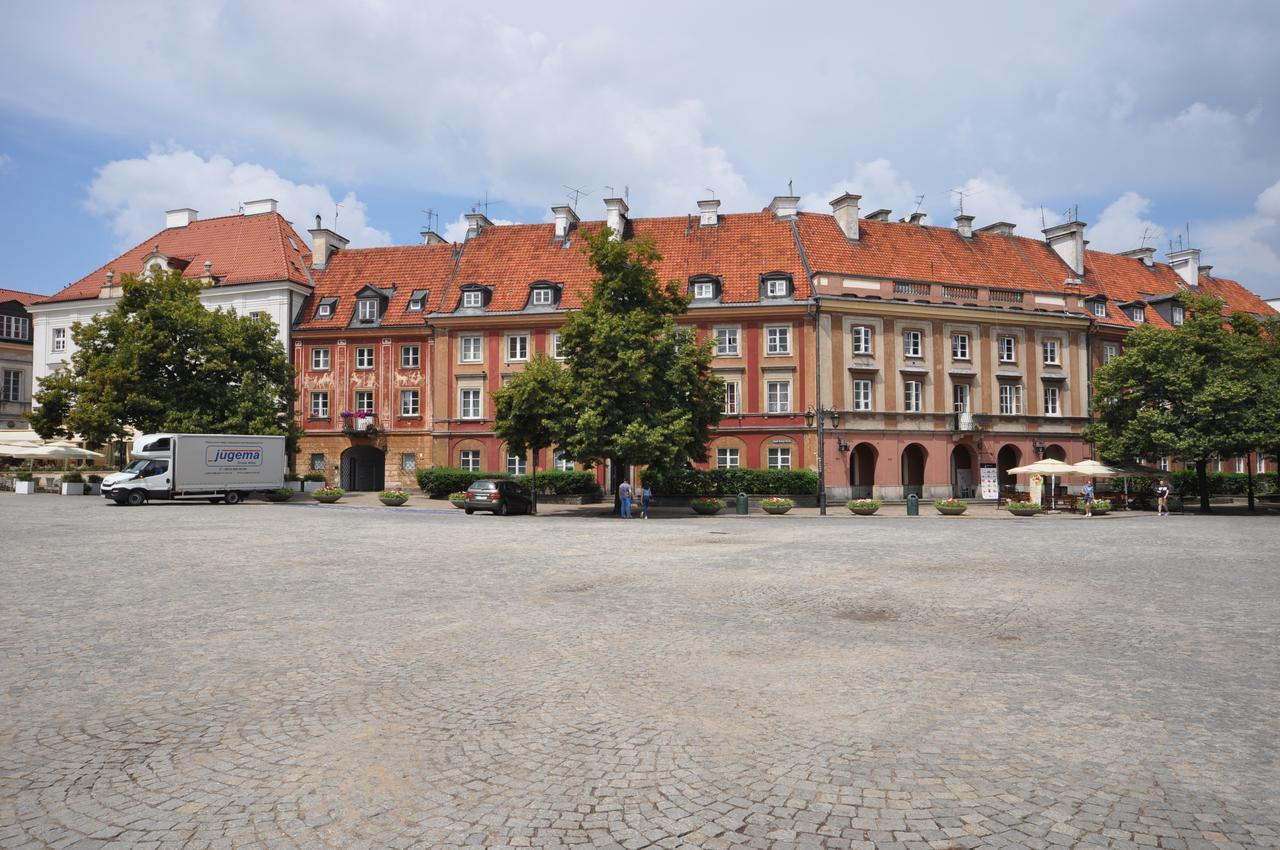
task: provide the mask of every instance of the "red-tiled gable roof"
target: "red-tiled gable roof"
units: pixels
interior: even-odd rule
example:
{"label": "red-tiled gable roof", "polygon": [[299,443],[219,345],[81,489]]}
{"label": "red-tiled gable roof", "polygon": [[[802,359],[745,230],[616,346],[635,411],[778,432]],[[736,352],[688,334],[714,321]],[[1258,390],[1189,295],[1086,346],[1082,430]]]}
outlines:
{"label": "red-tiled gable roof", "polygon": [[[332,256],[324,270],[315,272],[316,286],[299,313],[297,329],[345,329],[353,318],[357,293],[369,285],[381,290],[394,290],[379,326],[422,325],[424,317],[452,275],[454,246],[449,244],[340,250]],[[408,312],[407,308],[413,291],[428,290],[421,312]],[[316,317],[316,309],[322,299],[337,298],[336,308],[330,317]]]}
{"label": "red-tiled gable roof", "polygon": [[24,305],[29,305],[35,301],[46,297],[40,294],[26,292],[15,290],[0,288],[0,302],[16,301]]}
{"label": "red-tiled gable roof", "polygon": [[977,231],[971,238],[962,237],[954,229],[861,219],[859,223],[859,240],[849,241],[829,214],[799,213],[798,225],[810,265],[815,274],[827,273],[1014,288],[1035,291],[1062,292],[1072,271],[1042,240]]}
{"label": "red-tiled gable roof", "polygon": [[1268,316],[1275,316],[1278,312],[1259,296],[1245,288],[1237,281],[1205,275],[1199,277],[1199,286],[1202,292],[1221,298],[1226,302],[1225,311],[1240,311]]}
{"label": "red-tiled gable roof", "polygon": [[[1085,250],[1085,274],[1081,292],[1087,295],[1102,294],[1108,299],[1106,319],[1100,319],[1105,324],[1132,327],[1138,326],[1124,311],[1115,305],[1133,301],[1144,302],[1148,297],[1174,294],[1188,289],[1178,274],[1167,264],[1155,263],[1148,268],[1141,259],[1096,251]],[[1155,309],[1145,309],[1144,314],[1145,322],[1162,327],[1170,327]]]}
{"label": "red-tiled gable roof", "polygon": [[96,298],[104,283],[107,270],[113,271],[118,281],[122,274],[141,274],[144,260],[157,250],[167,257],[187,263],[183,275],[192,278],[203,277],[205,261],[212,261],[212,275],[223,285],[285,280],[309,286],[306,268],[310,262],[309,244],[299,236],[287,220],[276,212],[256,215],[235,215],[195,221],[186,226],[165,229],[54,295],[43,299],[40,303]]}

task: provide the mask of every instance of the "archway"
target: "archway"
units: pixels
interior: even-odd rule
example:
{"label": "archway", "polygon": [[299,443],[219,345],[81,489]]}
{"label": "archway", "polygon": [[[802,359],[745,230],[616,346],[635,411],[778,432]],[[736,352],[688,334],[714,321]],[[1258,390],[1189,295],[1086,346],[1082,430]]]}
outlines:
{"label": "archway", "polygon": [[923,495],[923,489],[927,452],[921,445],[913,443],[907,446],[902,452],[902,480],[904,488],[904,497],[913,493],[918,496]]}
{"label": "archway", "polygon": [[969,448],[963,445],[957,445],[953,450],[951,458],[951,480],[953,491],[953,496],[957,498],[972,498],[974,494],[974,481],[973,454]]}
{"label": "archway", "polygon": [[1051,459],[1066,462],[1066,451],[1061,445],[1055,444],[1051,444],[1046,447],[1044,455],[1046,459]]}
{"label": "archway", "polygon": [[863,442],[855,446],[851,453],[850,464],[851,498],[872,498],[875,481],[875,471],[878,453],[870,443]]}
{"label": "archway", "polygon": [[1015,446],[1010,444],[1002,447],[998,453],[997,460],[999,491],[1003,493],[1016,489],[1016,476],[1010,474],[1008,470],[1021,465],[1021,451]]}
{"label": "archway", "polygon": [[341,456],[341,486],[346,491],[380,491],[384,489],[385,463],[384,453],[372,445],[359,445],[348,448]]}
{"label": "archway", "polygon": [[[1064,479],[1060,477],[1045,476],[1042,488],[1041,503],[1047,505],[1054,504],[1066,495]],[[1060,444],[1051,444],[1046,446],[1044,458],[1066,462],[1066,451]],[[1052,491],[1055,486],[1059,489],[1057,495]]]}

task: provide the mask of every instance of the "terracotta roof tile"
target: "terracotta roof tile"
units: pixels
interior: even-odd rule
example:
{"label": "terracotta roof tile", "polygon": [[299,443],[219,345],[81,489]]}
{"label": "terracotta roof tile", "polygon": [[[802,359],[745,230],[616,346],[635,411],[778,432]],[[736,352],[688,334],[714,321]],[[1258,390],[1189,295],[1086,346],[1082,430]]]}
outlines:
{"label": "terracotta roof tile", "polygon": [[[394,290],[379,327],[421,325],[432,303],[451,277],[454,265],[454,246],[449,244],[340,250],[331,257],[325,270],[314,272],[317,284],[300,311],[295,327],[306,330],[346,328],[353,318],[356,307],[356,294],[367,286]],[[321,318],[315,315],[321,299],[338,298],[332,316]],[[407,310],[414,291],[427,290],[421,312]]]}
{"label": "terracotta roof tile", "polygon": [[0,302],[17,301],[24,305],[28,305],[38,300],[45,298],[46,296],[39,294],[26,292],[15,290],[0,288]]}
{"label": "terracotta roof tile", "polygon": [[1267,316],[1275,316],[1278,312],[1259,296],[1247,289],[1237,281],[1205,275],[1200,275],[1199,282],[1200,291],[1222,298],[1226,303],[1226,311],[1240,311]]}

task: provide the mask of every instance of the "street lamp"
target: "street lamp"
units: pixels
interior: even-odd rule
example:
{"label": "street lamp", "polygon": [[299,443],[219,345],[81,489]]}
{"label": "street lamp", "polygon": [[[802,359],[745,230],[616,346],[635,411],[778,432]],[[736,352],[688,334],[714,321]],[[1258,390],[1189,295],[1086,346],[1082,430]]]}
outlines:
{"label": "street lamp", "polygon": [[[824,423],[828,417],[831,422],[831,427],[838,427],[840,417],[839,412],[833,409],[819,407],[816,411],[811,406],[804,414],[806,427],[813,427],[816,420],[817,428],[819,492],[819,501],[820,515],[825,516],[827,506],[825,488],[825,434]],[[841,447],[840,451],[847,451],[847,447]]]}
{"label": "street lamp", "polygon": [[1043,441],[1037,440],[1033,440],[1032,446],[1038,458],[1043,459],[1046,449],[1046,445]]}

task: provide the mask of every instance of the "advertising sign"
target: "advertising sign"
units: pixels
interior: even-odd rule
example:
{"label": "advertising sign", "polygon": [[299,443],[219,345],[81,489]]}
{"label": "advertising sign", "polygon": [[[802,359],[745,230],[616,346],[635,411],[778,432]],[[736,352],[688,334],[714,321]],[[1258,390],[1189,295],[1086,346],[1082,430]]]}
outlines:
{"label": "advertising sign", "polygon": [[206,450],[206,465],[215,468],[241,468],[262,466],[263,451],[261,446],[227,446],[209,445]]}
{"label": "advertising sign", "polygon": [[986,463],[982,463],[980,469],[980,487],[982,500],[993,500],[998,499],[999,495],[998,480],[998,470],[996,464]]}

